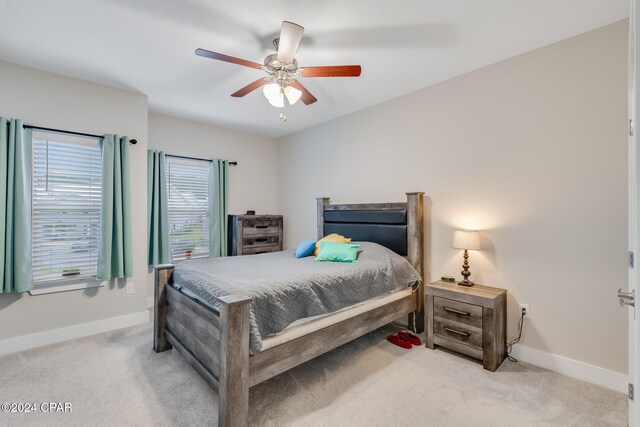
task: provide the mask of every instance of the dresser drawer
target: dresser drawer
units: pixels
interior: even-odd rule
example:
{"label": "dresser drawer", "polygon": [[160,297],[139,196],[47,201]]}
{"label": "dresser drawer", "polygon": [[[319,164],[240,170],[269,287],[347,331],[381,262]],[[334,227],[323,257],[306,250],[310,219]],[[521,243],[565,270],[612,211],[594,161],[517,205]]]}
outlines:
{"label": "dresser drawer", "polygon": [[280,251],[280,246],[278,245],[270,245],[266,246],[260,246],[246,247],[248,246],[243,247],[242,251],[242,255],[249,255],[265,253]]}
{"label": "dresser drawer", "polygon": [[434,297],[434,316],[435,316],[452,321],[480,328],[482,328],[482,320],[483,310],[481,306],[476,305],[440,297]]}
{"label": "dresser drawer", "polygon": [[268,236],[264,236],[244,237],[242,241],[243,248],[262,246],[279,245],[279,235],[272,235]]}
{"label": "dresser drawer", "polygon": [[434,334],[475,347],[482,348],[482,329],[477,327],[437,317],[434,317],[433,324]]}
{"label": "dresser drawer", "polygon": [[242,234],[243,238],[253,236],[279,235],[280,231],[280,220],[243,220]]}

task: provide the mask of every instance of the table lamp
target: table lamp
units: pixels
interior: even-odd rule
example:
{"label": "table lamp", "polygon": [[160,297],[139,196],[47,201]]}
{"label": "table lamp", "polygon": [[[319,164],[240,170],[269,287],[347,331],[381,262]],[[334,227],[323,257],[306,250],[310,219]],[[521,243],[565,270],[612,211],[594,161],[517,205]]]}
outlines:
{"label": "table lamp", "polygon": [[474,286],[473,282],[468,280],[469,275],[470,276],[468,259],[469,257],[468,250],[480,250],[480,240],[478,231],[455,230],[453,240],[453,248],[460,249],[464,249],[463,259],[464,258],[462,274],[464,278],[462,281],[458,282],[458,285],[465,286]]}

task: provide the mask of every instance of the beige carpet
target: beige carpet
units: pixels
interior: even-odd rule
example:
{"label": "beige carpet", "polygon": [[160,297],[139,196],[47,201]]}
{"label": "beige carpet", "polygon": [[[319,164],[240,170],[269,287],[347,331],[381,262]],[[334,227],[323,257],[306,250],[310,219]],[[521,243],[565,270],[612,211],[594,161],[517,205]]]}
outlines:
{"label": "beige carpet", "polygon": [[[434,351],[423,348],[404,350],[385,342],[385,336],[394,329],[387,327],[372,333],[251,389],[250,398],[250,420],[252,425],[267,426],[534,426],[626,426],[626,397],[622,394],[582,382],[526,364],[506,361],[496,373],[487,372],[475,361],[440,350]],[[132,328],[0,357],[0,402],[68,402],[72,404],[72,413],[32,413],[24,414],[0,413],[0,426],[186,426],[215,425],[217,417],[217,396],[175,350],[157,354],[151,350],[151,326]]]}

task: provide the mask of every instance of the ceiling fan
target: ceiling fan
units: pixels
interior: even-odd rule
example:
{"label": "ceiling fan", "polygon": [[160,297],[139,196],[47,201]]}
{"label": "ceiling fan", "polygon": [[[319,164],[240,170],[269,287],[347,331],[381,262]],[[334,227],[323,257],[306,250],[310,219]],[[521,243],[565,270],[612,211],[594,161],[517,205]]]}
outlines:
{"label": "ceiling fan", "polygon": [[297,76],[308,77],[358,77],[361,73],[361,65],[355,65],[300,67],[294,57],[303,35],[304,27],[288,21],[283,21],[280,36],[273,41],[278,53],[267,56],[262,64],[199,48],[194,52],[199,56],[223,61],[261,70],[267,73],[268,77],[263,77],[251,83],[232,94],[231,97],[242,97],[261,87],[265,96],[271,105],[282,108],[285,104],[285,98],[289,105],[295,104],[300,98],[305,105],[312,104],[318,100],[296,79]]}

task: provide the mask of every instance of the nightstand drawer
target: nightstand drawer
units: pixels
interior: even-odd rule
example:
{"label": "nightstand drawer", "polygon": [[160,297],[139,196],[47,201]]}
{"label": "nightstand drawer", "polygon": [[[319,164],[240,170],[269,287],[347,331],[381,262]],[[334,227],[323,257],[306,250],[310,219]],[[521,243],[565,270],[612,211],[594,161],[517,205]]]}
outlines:
{"label": "nightstand drawer", "polygon": [[245,220],[243,225],[242,232],[242,237],[256,236],[279,235],[280,231],[280,222],[277,220]]}
{"label": "nightstand drawer", "polygon": [[476,305],[440,297],[434,297],[434,316],[460,323],[481,328],[482,328],[482,319],[483,311],[481,306]]}
{"label": "nightstand drawer", "polygon": [[437,335],[433,335],[433,340],[434,344],[459,352],[478,359],[483,360],[484,356],[482,348],[475,347],[462,343],[458,341]]}
{"label": "nightstand drawer", "polygon": [[468,325],[437,317],[434,317],[433,324],[434,334],[478,348],[482,348],[482,329],[477,327]]}
{"label": "nightstand drawer", "polygon": [[268,246],[263,246],[243,247],[242,251],[242,255],[249,255],[265,253],[272,252],[280,251],[281,250],[279,245],[270,245]]}

